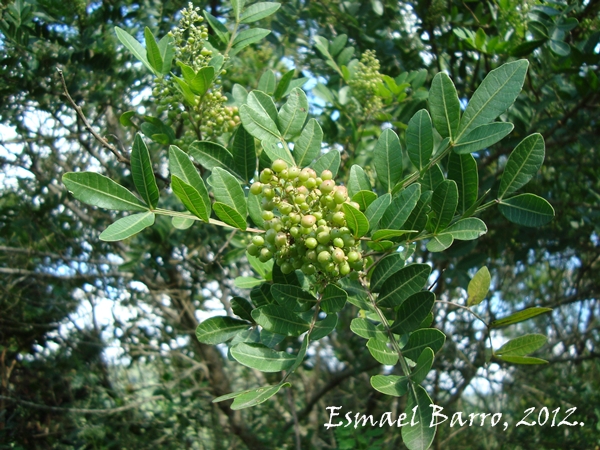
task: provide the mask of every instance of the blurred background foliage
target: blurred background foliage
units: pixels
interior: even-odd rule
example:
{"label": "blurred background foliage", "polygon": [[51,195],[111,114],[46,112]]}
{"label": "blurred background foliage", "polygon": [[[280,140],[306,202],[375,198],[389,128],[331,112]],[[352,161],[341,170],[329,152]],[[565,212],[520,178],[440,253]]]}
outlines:
{"label": "blurred background foliage", "polygon": [[[198,343],[193,334],[198,321],[216,310],[230,310],[229,299],[241,292],[231,280],[250,271],[243,257],[245,237],[211,225],[197,225],[182,232],[163,221],[127,242],[100,242],[98,235],[115,217],[72,200],[59,180],[64,172],[93,168],[128,186],[129,168],[100,146],[66,102],[56,69],[63,69],[70,94],[99,133],[128,153],[134,135],[119,123],[120,114],[129,110],[160,117],[151,95],[152,76],[117,43],[114,25],[140,37],[146,25],[160,38],[175,26],[185,1],[2,0],[0,13],[0,448],[198,448],[402,448],[399,430],[325,429],[328,405],[344,405],[344,410],[372,414],[403,411],[405,405],[371,389],[368,376],[382,370],[348,328],[357,311],[346,308],[334,335],[310,351],[295,389],[247,411],[233,412],[226,403],[212,404],[214,396],[256,385],[262,375],[231,363],[218,349]],[[454,246],[442,254],[423,254],[440,275],[434,290],[439,299],[464,303],[468,280],[482,264],[491,270],[493,295],[476,310],[492,319],[529,306],[553,307],[553,313],[493,335],[495,341],[532,331],[548,334],[549,342],[540,353],[550,364],[530,367],[487,364],[480,330],[463,310],[438,303],[434,324],[449,336],[428,381],[434,402],[449,412],[503,412],[512,424],[508,429],[440,426],[433,448],[472,449],[591,449],[600,447],[600,276],[600,158],[598,146],[600,135],[600,1],[432,0],[414,2],[388,1],[290,0],[260,25],[274,31],[263,41],[234,56],[222,84],[229,95],[235,83],[255,90],[264,71],[273,70],[278,78],[294,67],[298,78],[307,76],[311,113],[322,124],[328,146],[342,152],[342,180],[354,162],[370,171],[370,152],[384,124],[402,135],[411,115],[426,104],[430,81],[439,70],[449,73],[461,97],[467,100],[490,70],[516,58],[528,58],[530,66],[524,90],[506,117],[516,128],[502,143],[477,154],[481,191],[494,188],[510,150],[527,134],[541,132],[546,142],[546,161],[528,189],[552,202],[556,219],[539,230],[510,224],[493,208],[483,215],[490,231],[483,239]],[[577,407],[575,417],[584,427],[513,427],[529,407],[550,409]],[[358,70],[358,60],[369,51],[377,58],[385,83],[347,87],[342,76],[345,65]],[[195,2],[221,19],[230,13],[227,1]],[[166,146],[154,143],[151,148],[157,172],[165,174]]]}

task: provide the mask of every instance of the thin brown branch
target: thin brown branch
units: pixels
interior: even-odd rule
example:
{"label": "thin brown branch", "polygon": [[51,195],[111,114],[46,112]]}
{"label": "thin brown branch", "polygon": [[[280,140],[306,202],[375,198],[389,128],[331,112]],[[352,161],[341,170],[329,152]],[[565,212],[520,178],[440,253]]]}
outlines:
{"label": "thin brown branch", "polygon": [[0,395],[0,399],[5,401],[14,402],[26,406],[38,409],[62,413],[91,414],[102,414],[109,415],[119,413],[131,409],[136,408],[145,403],[164,399],[163,395],[152,396],[120,407],[100,409],[74,408],[58,407],[45,405],[32,402],[12,397]]}
{"label": "thin brown branch", "polygon": [[111,144],[103,137],[98,134],[93,128],[85,116],[82,110],[75,102],[69,93],[63,73],[61,69],[57,69],[60,77],[63,88],[64,95],[65,95],[68,101],[74,109],[79,117],[82,121],[86,129],[93,135],[95,139],[99,141],[103,146],[114,154],[119,162],[129,163],[129,160],[125,157]]}

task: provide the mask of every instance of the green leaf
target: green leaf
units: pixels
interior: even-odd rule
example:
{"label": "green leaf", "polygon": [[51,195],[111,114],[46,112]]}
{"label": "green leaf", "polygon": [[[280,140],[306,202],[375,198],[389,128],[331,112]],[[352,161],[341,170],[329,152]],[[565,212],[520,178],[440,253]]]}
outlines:
{"label": "green leaf", "polygon": [[170,146],[169,151],[169,169],[172,175],[177,176],[180,180],[189,185],[196,191],[200,201],[195,209],[201,214],[200,218],[204,221],[208,223],[211,211],[209,195],[204,182],[187,154],[175,146]]}
{"label": "green leaf", "polygon": [[363,169],[358,165],[353,165],[350,170],[349,178],[347,183],[348,193],[350,197],[354,196],[357,193],[362,190],[371,191],[371,185],[368,177],[365,173]]}
{"label": "green leaf", "polygon": [[208,223],[210,215],[210,203],[206,203],[206,199],[192,186],[186,183],[174,174],[171,178],[172,182],[171,186],[174,194],[179,198],[189,211],[204,221]]}
{"label": "green leaf", "polygon": [[547,337],[540,334],[529,334],[507,341],[502,347],[495,351],[495,355],[516,356],[525,356],[537,350],[547,342]]}
{"label": "green leaf", "polygon": [[195,334],[199,342],[206,344],[214,345],[225,342],[232,338],[241,331],[248,329],[251,324],[247,322],[226,316],[217,316],[205,320],[197,326]]}
{"label": "green leaf", "polygon": [[246,131],[244,127],[238,127],[234,136],[232,148],[232,156],[235,163],[236,171],[240,173],[245,181],[248,182],[254,177],[257,163],[256,158],[255,142],[253,137]]}
{"label": "green leaf", "polygon": [[386,210],[380,222],[379,226],[383,229],[401,229],[415,207],[421,195],[421,188],[420,184],[416,183],[411,185],[394,197],[391,203]]}
{"label": "green leaf", "polygon": [[353,232],[353,236],[358,239],[363,236],[368,232],[369,228],[369,223],[365,215],[357,209],[347,203],[343,203],[343,208],[345,215],[347,225]]}
{"label": "green leaf", "polygon": [[277,303],[291,311],[298,312],[303,312],[308,310],[314,306],[317,302],[316,298],[308,292],[304,291],[301,287],[287,284],[282,284],[276,283],[271,286],[271,294]]}
{"label": "green leaf", "polygon": [[132,36],[127,32],[120,28],[115,26],[115,32],[120,42],[140,61],[152,72],[155,73],[154,69],[148,60],[146,56],[146,49]]}
{"label": "green leaf", "polygon": [[421,324],[427,317],[431,311],[435,302],[435,294],[429,291],[422,291],[414,294],[405,300],[396,311],[396,314],[394,322],[390,329],[395,334],[407,334],[419,329]]}
{"label": "green leaf", "polygon": [[306,120],[308,113],[308,101],[306,95],[303,90],[299,88],[296,88],[291,91],[286,102],[281,108],[277,117],[277,122],[278,128],[284,138],[290,138],[300,133]]}
{"label": "green leaf", "polygon": [[[399,139],[396,133],[390,129],[386,129],[380,136],[373,150],[373,163],[379,180],[386,191],[391,192],[392,189],[402,177],[402,150]],[[366,183],[370,186],[364,190],[371,190],[370,183]]]}
{"label": "green leaf", "polygon": [[394,276],[387,279],[381,287],[380,293],[376,303],[383,307],[398,307],[409,297],[422,289],[426,283],[431,272],[431,267],[426,264],[410,264],[397,272]]}
{"label": "green leaf", "polygon": [[236,210],[230,206],[224,203],[218,202],[214,202],[213,209],[218,218],[228,225],[234,228],[237,228],[241,230],[246,230],[247,226],[245,216],[242,216],[241,213]]}
{"label": "green leaf", "polygon": [[244,8],[245,0],[231,0],[231,4],[233,9],[235,20],[236,22],[240,21],[240,14],[243,8]]}
{"label": "green leaf", "polygon": [[162,60],[162,75],[166,75],[170,72],[172,64],[173,59],[175,55],[174,41],[173,37],[167,34],[160,39],[158,43],[158,46]]}
{"label": "green leaf", "polygon": [[294,158],[299,167],[305,167],[311,163],[321,152],[321,143],[323,140],[323,131],[319,123],[314,119],[310,119],[302,131],[294,147]]}
{"label": "green leaf", "polygon": [[262,212],[261,199],[262,195],[255,195],[249,192],[247,200],[248,209],[248,213],[250,217],[256,226],[264,230],[264,220],[262,217]]}
{"label": "green leaf", "polygon": [[520,60],[507,63],[489,72],[471,98],[463,115],[455,142],[460,142],[462,137],[467,135],[473,130],[481,125],[489,123],[509,108],[514,102],[522,88],[529,64],[527,60]]}
{"label": "green leaf", "polygon": [[183,217],[172,217],[171,221],[174,228],[181,230],[185,230],[189,228],[194,224],[195,220]]}
{"label": "green leaf", "polygon": [[160,50],[158,46],[155,38],[153,34],[149,28],[145,27],[144,33],[146,46],[146,55],[148,61],[152,67],[155,74],[160,75],[163,73],[163,62]]}
{"label": "green leaf", "polygon": [[215,17],[205,10],[204,9],[203,13],[208,22],[215,33],[219,39],[224,44],[228,44],[229,40],[229,33],[226,27]]}
{"label": "green leaf", "polygon": [[236,277],[234,280],[234,285],[239,288],[244,289],[251,289],[261,284],[264,280],[253,277],[247,277],[243,276],[241,277]]}
{"label": "green leaf", "polygon": [[226,148],[219,144],[213,142],[203,141],[194,141],[189,147],[188,152],[196,161],[208,170],[212,171],[217,167],[228,170],[232,170],[235,164],[233,156]]}
{"label": "green leaf", "polygon": [[379,340],[375,338],[372,338],[367,341],[367,347],[369,351],[375,360],[382,364],[387,365],[395,365],[398,361],[399,357],[397,353],[392,350],[387,346],[386,342]]}
{"label": "green leaf", "polygon": [[273,269],[274,260],[272,259],[266,262],[261,262],[258,257],[253,256],[246,253],[248,261],[252,267],[262,278],[269,279],[271,278],[271,273]]}
{"label": "green leaf", "polygon": [[288,336],[297,336],[309,330],[309,324],[296,314],[281,306],[270,304],[253,310],[252,316],[256,323],[271,332]]}
{"label": "green leaf", "polygon": [[234,40],[231,54],[234,55],[235,54],[244,48],[254,43],[258,42],[271,33],[271,31],[267,29],[257,28],[253,28],[244,30],[237,35]]}
{"label": "green leaf", "polygon": [[323,170],[331,170],[334,180],[339,169],[341,160],[340,153],[336,150],[331,150],[322,156],[315,162],[311,165],[313,169],[319,176]]}
{"label": "green leaf", "polygon": [[348,295],[344,290],[333,284],[328,284],[323,292],[320,305],[323,311],[328,314],[336,313],[342,310],[346,303]]}
{"label": "green leaf", "polygon": [[[412,391],[409,391],[405,413],[411,417],[411,423],[415,423],[415,426],[407,425],[403,427],[401,433],[403,442],[409,450],[425,450],[429,449],[433,441],[437,427],[430,427],[433,416],[433,408],[430,406],[433,402],[426,391],[421,385],[415,385],[416,399]],[[414,421],[412,419],[412,411],[416,406]]]}
{"label": "green leaf", "polygon": [[279,131],[274,121],[268,115],[250,108],[248,105],[242,105],[239,111],[241,120],[244,127],[251,135],[262,141],[273,142],[278,142],[281,138]]}
{"label": "green leaf", "polygon": [[422,352],[417,361],[416,367],[412,371],[410,378],[414,383],[419,384],[425,380],[432,366],[434,358],[434,353],[431,348],[427,347]]}
{"label": "green leaf", "polygon": [[415,236],[421,231],[425,228],[427,221],[427,215],[430,209],[430,205],[432,196],[432,191],[424,191],[421,195],[415,207],[408,218],[404,224],[405,229],[409,229],[418,230],[418,232],[414,233],[407,237],[407,239],[411,239]]}
{"label": "green leaf", "polygon": [[272,97],[264,92],[258,90],[254,90],[248,95],[247,99],[247,103],[250,108],[260,113],[260,114],[268,116],[273,122],[277,122],[278,111]]}
{"label": "green leaf", "polygon": [[428,169],[421,177],[422,190],[429,190],[434,191],[444,180],[444,175],[438,163]]}
{"label": "green leaf", "polygon": [[329,314],[322,320],[316,322],[310,334],[311,341],[315,341],[321,339],[326,336],[330,334],[337,326],[338,318],[337,314]]}
{"label": "green leaf", "polygon": [[103,241],[118,241],[126,239],[136,234],[146,228],[153,225],[155,220],[155,215],[151,212],[145,212],[143,213],[133,214],[120,219],[109,226],[100,234],[99,238]]}
{"label": "green leaf", "polygon": [[407,393],[409,381],[407,377],[392,375],[375,375],[370,378],[371,385],[374,389],[384,394],[397,397],[402,397]]}
{"label": "green leaf", "polygon": [[377,339],[384,342],[387,342],[389,336],[383,331],[378,329],[372,322],[367,319],[361,318],[356,318],[351,321],[350,328],[354,333],[361,337],[365,339]]}
{"label": "green leaf", "polygon": [[288,149],[281,146],[281,144],[273,142],[263,141],[262,146],[264,151],[271,161],[276,161],[274,160],[280,159],[284,160],[288,165],[290,167],[295,165],[294,159]]}
{"label": "green leaf", "polygon": [[304,361],[310,340],[309,332],[303,337],[301,346],[293,365],[289,368],[288,373],[294,372],[302,363]]}
{"label": "green leaf", "polygon": [[379,230],[372,234],[372,241],[376,241],[387,240],[405,235],[411,233],[418,231],[416,230],[402,230],[382,229],[384,230]]}
{"label": "green leaf", "polygon": [[[240,395],[236,396],[231,406],[231,410],[238,410],[254,406],[264,402],[279,392],[282,387],[288,387],[292,385],[288,382],[274,386],[267,386],[245,392]],[[213,402],[217,402],[216,398]]]}
{"label": "green leaf", "polygon": [[554,216],[554,209],[546,200],[533,194],[523,194],[507,199],[502,199],[499,206],[501,213],[510,221],[517,224],[529,227],[539,227],[551,221]]}
{"label": "green leaf", "polygon": [[274,303],[274,300],[271,295],[270,290],[271,284],[263,283],[258,286],[253,287],[250,293],[250,297],[254,306],[259,307]]}
{"label": "green leaf", "polygon": [[125,127],[130,126],[134,126],[134,122],[130,119],[136,115],[135,111],[126,111],[120,115],[119,120],[120,124]]}
{"label": "green leaf", "polygon": [[427,110],[423,109],[415,114],[410,120],[406,132],[406,138],[407,152],[410,160],[415,167],[420,171],[424,169],[429,163],[433,150],[433,131],[431,118]]}
{"label": "green leaf", "polygon": [[231,354],[236,361],[245,366],[264,372],[278,372],[286,370],[292,366],[296,360],[296,356],[282,351],[275,351],[261,344],[245,343],[239,343],[231,347]]}
{"label": "green leaf", "polygon": [[474,157],[469,154],[461,155],[454,153],[450,153],[448,163],[448,179],[455,181],[457,185],[459,202],[458,205],[458,213],[466,212],[477,200],[478,194],[478,183],[479,185],[477,165]]}
{"label": "green leaf", "polygon": [[541,134],[536,133],[527,137],[521,141],[510,155],[505,167],[501,180],[498,195],[499,199],[514,192],[529,182],[534,175],[538,172],[543,162],[545,154],[545,147],[544,140]]}
{"label": "green leaf", "polygon": [[233,313],[245,320],[252,321],[251,312],[253,308],[249,301],[241,297],[233,297],[230,301]]}
{"label": "green leaf", "polygon": [[392,196],[388,193],[381,196],[372,202],[369,206],[365,212],[365,216],[369,223],[369,228],[372,230],[376,230],[382,217],[391,203]]}
{"label": "green leaf", "polygon": [[538,315],[552,311],[552,308],[536,307],[532,307],[512,314],[504,318],[492,321],[490,324],[490,328],[499,328],[527,320]]}
{"label": "green leaf", "polygon": [[441,349],[445,341],[445,337],[444,333],[437,329],[433,328],[428,328],[426,329],[421,329],[416,331],[411,334],[407,343],[402,351],[404,356],[415,361],[426,347],[431,348],[436,353]]}
{"label": "green leaf", "polygon": [[69,191],[71,191],[75,198],[85,203],[90,205],[113,210],[138,211],[147,211],[148,209],[135,195],[125,188],[109,178],[97,173],[91,172],[70,172],[63,175],[62,180]]}
{"label": "green leaf", "polygon": [[245,221],[247,214],[247,207],[244,192],[237,179],[227,171],[217,167],[215,167],[207,181],[212,187],[215,200],[228,206],[240,214]]}
{"label": "green leaf", "polygon": [[259,342],[268,347],[273,349],[281,342],[287,337],[285,336],[269,332],[265,329],[261,329]]}
{"label": "green leaf", "polygon": [[275,75],[272,70],[268,69],[261,76],[259,80],[258,89],[259,91],[263,92],[268,95],[272,95],[274,92],[276,84]]}
{"label": "green leaf", "polygon": [[152,163],[148,149],[140,134],[136,134],[131,154],[131,171],[134,183],[137,190],[144,200],[152,209],[156,208],[159,198],[159,193],[152,167]]}
{"label": "green leaf", "polygon": [[451,79],[444,72],[439,72],[433,79],[431,88],[429,94],[429,103],[431,115],[435,128],[443,138],[449,137],[453,140],[457,133],[460,121],[460,105],[457,92]]}
{"label": "green leaf", "polygon": [[360,190],[351,197],[352,201],[357,202],[360,206],[360,211],[366,211],[368,207],[371,203],[377,199],[377,194],[369,190]]}
{"label": "green leaf", "polygon": [[380,260],[376,265],[371,275],[370,284],[370,289],[374,294],[379,292],[384,282],[393,275],[405,266],[405,260],[402,254],[398,253],[393,253]]}
{"label": "green leaf", "polygon": [[459,154],[466,154],[476,152],[487,148],[503,139],[506,136],[513,130],[514,126],[512,123],[500,122],[495,122],[487,124],[480,125],[467,134],[462,136],[460,141],[455,144],[453,148],[454,153]]}
{"label": "green leaf", "polygon": [[189,86],[193,93],[199,96],[203,96],[207,92],[211,85],[215,75],[215,68],[211,66],[207,66],[200,69],[190,81],[186,80]]}
{"label": "green leaf", "polygon": [[481,219],[475,218],[466,218],[458,221],[443,231],[437,236],[449,235],[458,240],[474,240],[481,236],[487,232],[487,228],[485,224]]}
{"label": "green leaf", "polygon": [[468,307],[480,304],[485,298],[489,292],[491,281],[491,276],[486,266],[482,266],[469,283],[467,291],[468,292],[467,305]]}
{"label": "green leaf", "polygon": [[441,235],[433,236],[426,246],[428,251],[433,253],[437,252],[441,252],[445,250],[451,246],[454,242],[454,238],[449,234],[439,234]]}
{"label": "green leaf", "polygon": [[176,76],[173,76],[178,85],[178,88],[182,94],[186,103],[191,107],[196,107],[196,97],[187,83],[182,79]]}
{"label": "green leaf", "polygon": [[432,211],[434,215],[432,222],[432,232],[437,233],[443,230],[449,225],[453,218],[457,208],[458,202],[458,190],[456,182],[452,180],[445,180],[434,190],[431,201]]}
{"label": "green leaf", "polygon": [[[291,69],[282,76],[273,94],[273,97],[278,100],[282,98],[285,95],[295,74],[295,69]],[[303,165],[299,167],[304,167]]]}
{"label": "green leaf", "polygon": [[525,356],[502,355],[496,357],[503,361],[514,364],[531,365],[547,364],[549,362],[540,358]]}

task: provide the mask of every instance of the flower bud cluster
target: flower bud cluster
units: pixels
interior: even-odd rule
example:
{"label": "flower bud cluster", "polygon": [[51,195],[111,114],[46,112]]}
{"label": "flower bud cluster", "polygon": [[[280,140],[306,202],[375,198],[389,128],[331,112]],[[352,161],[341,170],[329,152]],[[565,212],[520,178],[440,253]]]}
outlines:
{"label": "flower bud cluster", "polygon": [[[218,75],[207,93],[201,97],[197,97],[196,105],[184,105],[183,95],[174,79],[169,77],[156,79],[153,94],[158,103],[157,112],[161,114],[167,113],[165,124],[171,126],[182,121],[186,122],[191,121],[193,126],[184,127],[184,134],[178,138],[175,144],[184,148],[199,138],[206,139],[215,138],[225,133],[232,132],[240,122],[237,107],[230,107],[225,104],[228,99],[222,92],[222,88]],[[208,28],[202,23],[204,19],[201,14],[201,10],[189,3],[188,7],[182,10],[178,27],[169,33],[173,40],[175,59],[190,67],[196,72],[203,68],[208,66],[213,56],[213,51],[205,47],[205,42],[208,37]],[[219,75],[225,74],[222,69]],[[199,136],[196,131],[201,131]]]}
{"label": "flower bud cluster", "polygon": [[264,262],[273,258],[285,275],[299,268],[305,275],[314,275],[320,280],[333,281],[347,275],[353,270],[358,271],[363,269],[364,262],[359,243],[354,238],[346,223],[343,204],[348,203],[357,208],[361,207],[349,199],[346,187],[336,184],[331,171],[325,170],[318,174],[311,168],[288,167],[286,162],[280,159],[273,162],[272,167],[264,169],[260,174],[259,179],[250,186],[251,194],[262,196],[262,216],[266,233],[254,236],[247,248],[248,253]]}
{"label": "flower bud cluster", "polygon": [[357,101],[349,104],[368,115],[381,109],[383,105],[382,100],[378,93],[379,86],[383,80],[382,74],[379,72],[380,64],[373,50],[367,50],[362,55],[356,72],[354,76],[348,83],[352,90],[352,94]]}

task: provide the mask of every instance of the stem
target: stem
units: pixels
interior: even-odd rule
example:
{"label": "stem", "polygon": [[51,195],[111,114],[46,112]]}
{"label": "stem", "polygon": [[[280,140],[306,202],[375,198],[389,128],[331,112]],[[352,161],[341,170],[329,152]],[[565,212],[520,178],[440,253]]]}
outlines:
{"label": "stem", "polygon": [[[167,216],[184,218],[197,221],[204,221],[197,216],[187,213],[158,208],[152,211],[156,214]],[[229,225],[222,221],[210,218],[208,223],[215,225],[233,229],[234,231],[239,229],[230,225]],[[255,228],[249,227],[242,231],[257,233],[264,233],[266,231]]]}
{"label": "stem", "polygon": [[404,180],[402,182],[401,187],[402,189],[419,179],[422,173],[423,173],[430,169],[431,167],[439,162],[451,151],[452,147],[450,144],[445,149],[440,152],[438,152],[425,168],[421,171],[416,172],[410,175]]}
{"label": "stem", "polygon": [[461,309],[463,309],[469,312],[478,319],[485,324],[488,329],[489,325],[483,318],[473,311],[468,307],[463,306],[456,303],[447,301],[439,300],[436,299],[436,302],[451,305]]}

